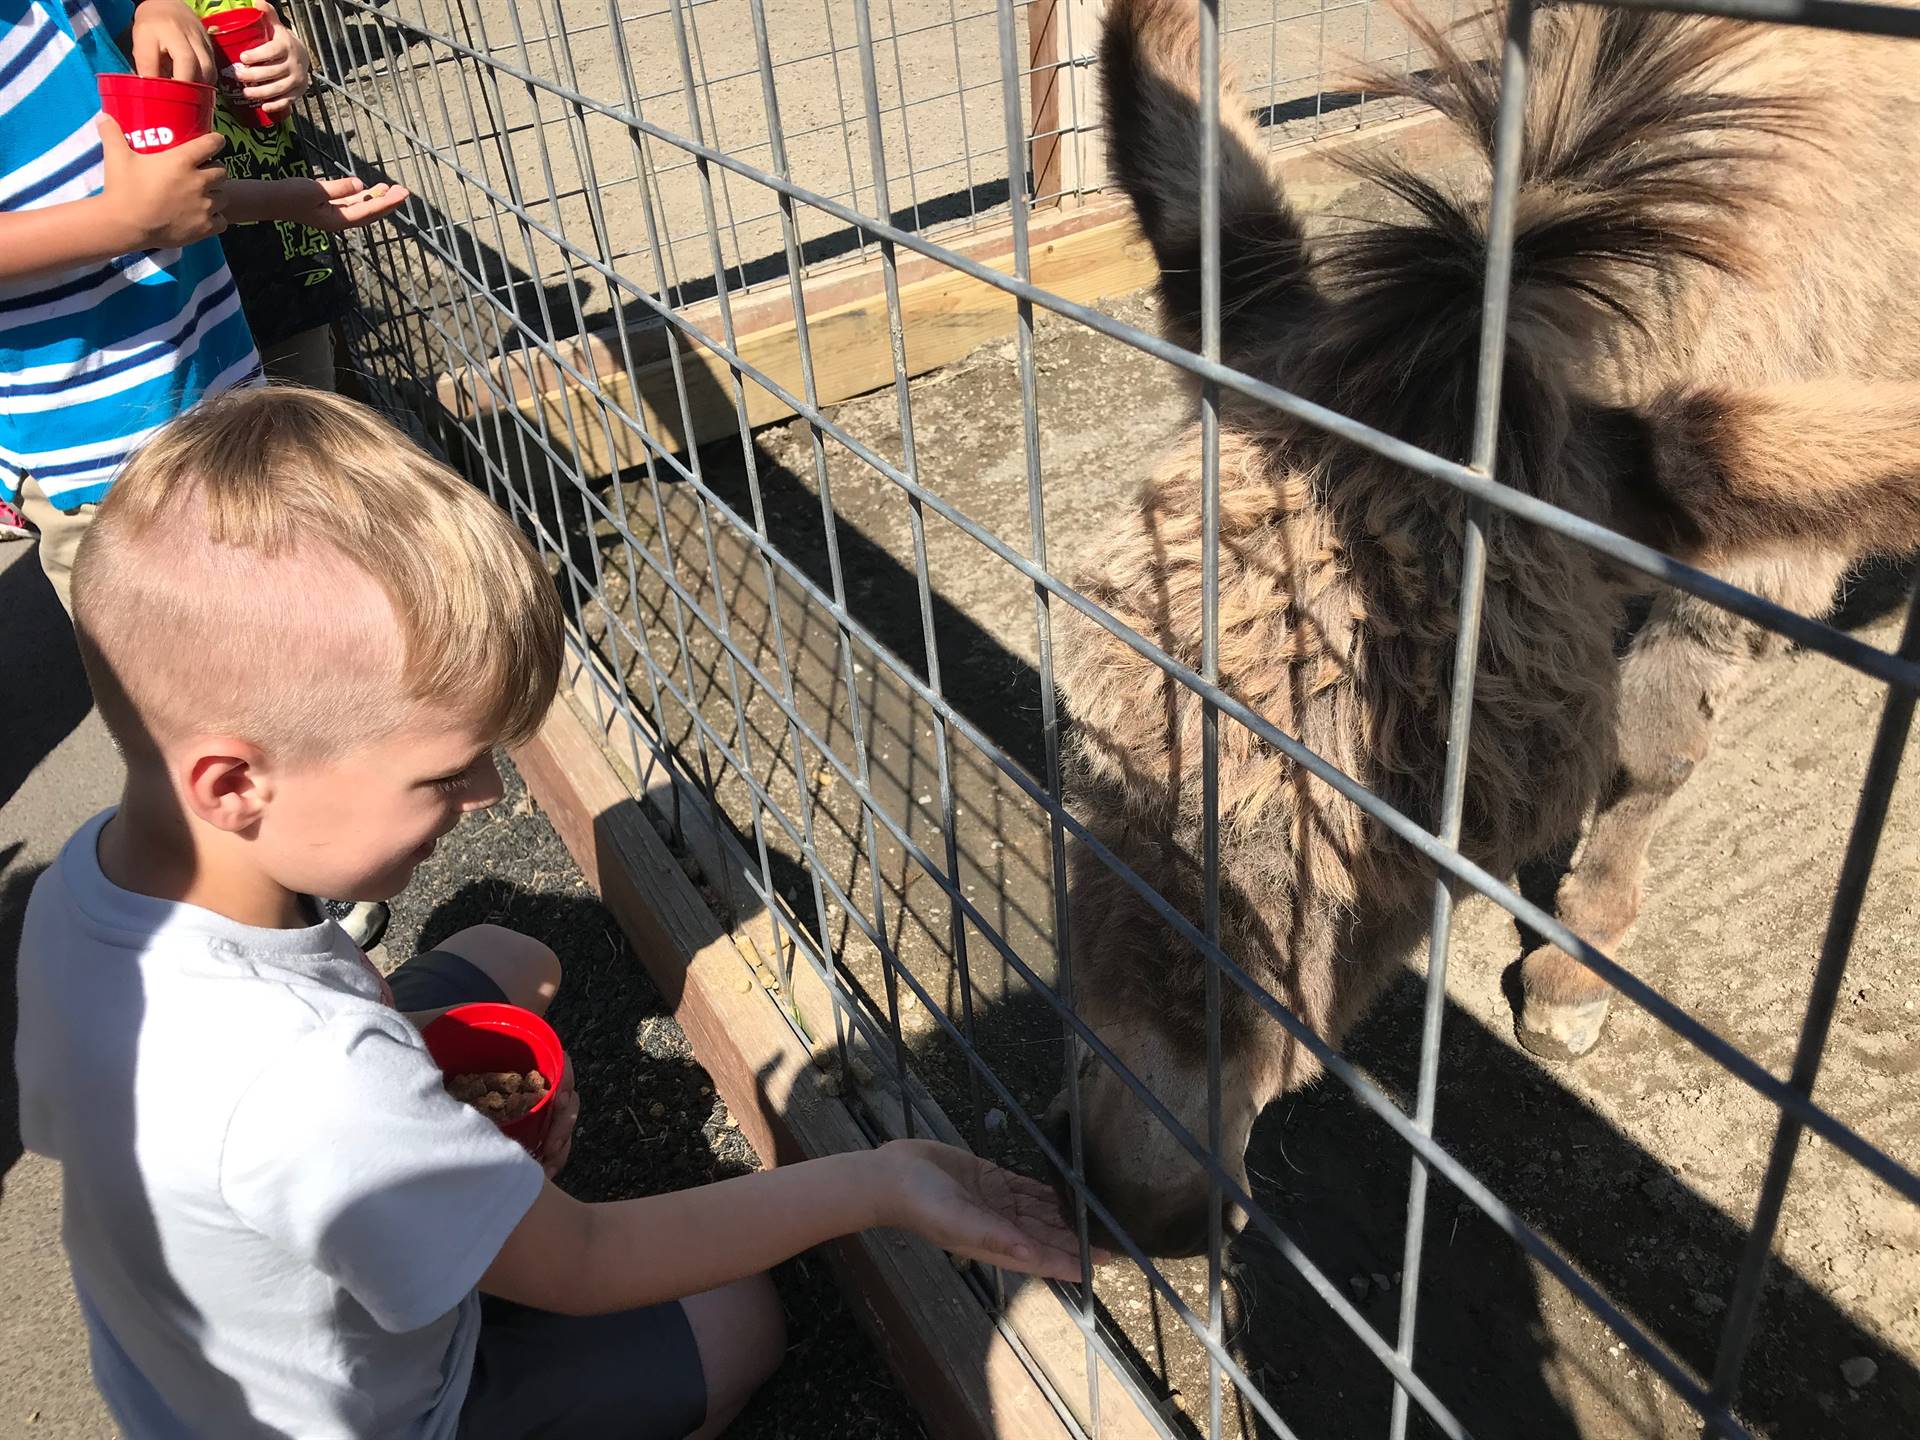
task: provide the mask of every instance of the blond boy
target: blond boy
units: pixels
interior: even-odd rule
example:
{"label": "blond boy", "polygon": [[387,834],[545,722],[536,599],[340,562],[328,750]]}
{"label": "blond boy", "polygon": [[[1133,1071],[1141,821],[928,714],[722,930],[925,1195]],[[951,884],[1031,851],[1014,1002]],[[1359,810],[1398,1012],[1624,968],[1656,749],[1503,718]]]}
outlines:
{"label": "blond boy", "polygon": [[784,1328],[765,1269],[818,1242],[874,1223],[908,1226],[960,1253],[1044,1274],[1076,1274],[1071,1242],[1045,1189],[944,1147],[916,1143],[813,1162],[665,1196],[587,1206],[551,1183],[569,1148],[578,1101],[566,1076],[555,1131],[540,1163],[445,1093],[415,1027],[445,1005],[486,997],[544,1009],[562,981],[559,960],[538,942],[495,928],[470,929],[383,979],[308,895],[393,895],[463,814],[499,798],[493,748],[533,733],[557,688],[561,621],[548,574],[497,509],[367,411],[329,395],[270,389],[215,397],[164,429],[124,470],[82,546],[74,574],[75,621],[100,708],[128,760],[121,805],[83,827],[35,889],[21,942],[18,1065],[25,1142],[65,1166],[64,1234],[103,1392],[127,1436],[659,1437],[718,1434],[780,1359]]}

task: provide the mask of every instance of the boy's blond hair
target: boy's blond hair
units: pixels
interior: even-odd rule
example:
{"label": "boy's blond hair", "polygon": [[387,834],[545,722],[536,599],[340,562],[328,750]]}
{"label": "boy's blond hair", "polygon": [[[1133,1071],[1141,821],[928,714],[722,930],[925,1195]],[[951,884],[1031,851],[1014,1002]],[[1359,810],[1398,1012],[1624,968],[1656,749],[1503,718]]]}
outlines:
{"label": "boy's blond hair", "polygon": [[279,387],[227,393],[168,424],[127,465],[98,512],[75,563],[74,620],[102,716],[131,759],[192,735],[232,735],[292,763],[328,758],[412,724],[463,726],[503,744],[525,740],[537,729],[556,692],[561,654],[561,613],[552,580],[526,540],[485,497],[362,405],[319,391]]}

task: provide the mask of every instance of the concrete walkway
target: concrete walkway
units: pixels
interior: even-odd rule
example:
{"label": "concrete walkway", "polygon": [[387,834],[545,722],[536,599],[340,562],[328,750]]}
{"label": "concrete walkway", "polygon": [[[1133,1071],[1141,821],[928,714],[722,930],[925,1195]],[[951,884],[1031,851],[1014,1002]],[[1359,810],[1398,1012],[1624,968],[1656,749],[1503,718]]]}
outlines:
{"label": "concrete walkway", "polygon": [[17,1122],[17,1096],[11,1060],[15,1020],[14,960],[21,917],[32,882],[74,829],[117,797],[122,768],[104,728],[92,709],[68,622],[40,571],[32,544],[0,544],[0,1036],[7,1057],[0,1071],[0,1436],[101,1439],[116,1432],[89,1379],[85,1338],[59,1239],[60,1180],[58,1166],[21,1152]]}

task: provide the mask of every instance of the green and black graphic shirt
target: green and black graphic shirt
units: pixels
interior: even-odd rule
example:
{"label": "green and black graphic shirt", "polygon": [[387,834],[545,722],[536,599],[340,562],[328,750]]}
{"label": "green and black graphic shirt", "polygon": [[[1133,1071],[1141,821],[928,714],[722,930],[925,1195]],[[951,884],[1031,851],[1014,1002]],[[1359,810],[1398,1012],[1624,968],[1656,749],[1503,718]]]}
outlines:
{"label": "green and black graphic shirt", "polygon": [[[351,300],[343,260],[333,236],[309,226],[277,221],[231,226],[221,238],[256,345],[264,349],[307,330],[332,323],[344,313]],[[289,118],[267,129],[250,128],[220,107],[216,108],[216,128],[228,141],[223,160],[233,179],[306,178],[311,172]],[[248,0],[188,0],[191,9],[201,17],[226,10],[247,8]]]}

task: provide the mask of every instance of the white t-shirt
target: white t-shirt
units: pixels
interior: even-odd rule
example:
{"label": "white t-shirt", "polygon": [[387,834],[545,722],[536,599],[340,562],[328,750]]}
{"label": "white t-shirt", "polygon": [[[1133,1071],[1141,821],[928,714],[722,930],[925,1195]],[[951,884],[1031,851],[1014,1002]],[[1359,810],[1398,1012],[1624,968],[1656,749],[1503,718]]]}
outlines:
{"label": "white t-shirt", "polygon": [[64,1166],[64,1238],[90,1336],[95,1381],[130,1440],[158,1437],[452,1437],[470,1378],[479,1320],[475,1285],[544,1184],[538,1164],[479,1113],[449,1097],[413,1026],[382,1003],[379,976],[337,925],[267,931],[119,889],[101,874],[95,847],[108,813],[84,826],[34,888],[20,945],[17,1062],[24,1144]]}

